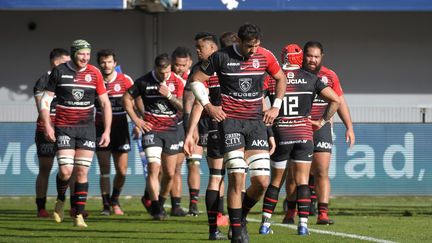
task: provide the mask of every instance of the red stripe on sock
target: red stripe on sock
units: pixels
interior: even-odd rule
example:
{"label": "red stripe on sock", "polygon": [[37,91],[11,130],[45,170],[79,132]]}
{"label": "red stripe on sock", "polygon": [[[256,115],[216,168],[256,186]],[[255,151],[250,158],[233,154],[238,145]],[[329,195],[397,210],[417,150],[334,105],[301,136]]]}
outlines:
{"label": "red stripe on sock", "polygon": [[263,211],[271,214],[273,213],[273,211],[268,209],[263,209]]}
{"label": "red stripe on sock", "polygon": [[242,225],[239,223],[233,223],[231,224],[230,225],[230,226],[235,227],[239,227]]}
{"label": "red stripe on sock", "polygon": [[265,196],[265,200],[275,203],[279,202],[278,201],[278,200],[273,199],[266,197]]}
{"label": "red stripe on sock", "polygon": [[304,202],[309,203],[312,201],[309,199],[299,199],[296,201],[300,202]]}
{"label": "red stripe on sock", "polygon": [[86,205],[86,202],[77,202],[74,204],[85,205]]}
{"label": "red stripe on sock", "polygon": [[75,194],[82,195],[87,195],[87,192],[83,191],[81,192],[75,192]]}

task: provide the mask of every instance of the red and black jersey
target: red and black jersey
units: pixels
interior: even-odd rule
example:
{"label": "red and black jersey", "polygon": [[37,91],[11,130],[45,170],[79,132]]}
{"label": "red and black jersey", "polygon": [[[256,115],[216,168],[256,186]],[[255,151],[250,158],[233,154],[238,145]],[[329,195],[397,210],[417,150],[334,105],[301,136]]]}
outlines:
{"label": "red and black jersey", "polygon": [[[170,102],[167,98],[162,96],[159,92],[161,81],[157,79],[157,78],[153,70],[145,75],[137,79],[132,87],[128,89],[129,94],[134,98],[141,96],[145,107],[144,121],[149,122],[152,126],[152,130],[157,131],[173,131],[177,130],[178,114],[178,110]],[[182,98],[184,87],[183,80],[178,76],[171,72],[170,77],[165,81],[172,95],[177,98]]]}
{"label": "red and black jersey", "polygon": [[[127,75],[120,73],[115,72],[115,75],[112,80],[104,81],[109,99],[111,104],[112,110],[113,119],[116,119],[117,116],[125,116],[126,112],[123,108],[122,103],[122,99],[123,95],[133,84],[133,80]],[[98,99],[95,103],[96,111],[96,124],[101,125],[103,121],[102,118],[102,112]]]}
{"label": "red and black jersey", "polygon": [[229,118],[248,120],[253,120],[262,119],[262,100],[264,75],[268,73],[273,76],[281,69],[278,62],[271,52],[259,46],[257,52],[248,58],[243,57],[238,50],[236,44],[225,48],[211,55],[207,61],[203,61],[201,65],[201,71],[210,76],[216,73],[219,79],[222,104],[222,108]]}
{"label": "red and black jersey", "polygon": [[80,70],[75,70],[69,63],[65,63],[58,66],[52,70],[46,90],[56,93],[58,103],[56,107],[56,126],[62,127],[79,126],[86,126],[94,123],[94,104],[96,97],[106,93],[106,91],[101,72],[95,67],[89,64],[84,68]]}
{"label": "red and black jersey", "polygon": [[[45,73],[37,80],[33,89],[34,96],[42,96],[44,91],[45,90],[49,80],[49,76],[51,72],[52,71],[49,71]],[[55,119],[56,111],[57,99],[55,95],[50,106],[50,117],[53,124],[55,124]],[[44,125],[42,119],[38,116],[36,130],[39,131],[44,131]]]}
{"label": "red and black jersey", "polygon": [[[278,116],[275,121],[275,127],[278,128],[279,135],[285,140],[291,141],[302,140],[312,140],[313,136],[313,132],[311,123],[309,119],[310,117],[314,97],[327,87],[317,76],[302,69],[296,68],[284,68],[283,71],[287,78],[287,83],[286,90]],[[272,104],[276,97],[276,83],[274,79],[267,76],[266,81],[268,88],[268,96]]]}
{"label": "red and black jersey", "polygon": [[[343,95],[343,91],[339,81],[339,79],[336,73],[330,69],[326,67],[322,66],[319,71],[317,75],[322,81],[322,82],[326,84],[333,89],[338,96],[342,96]],[[328,104],[327,102],[317,95],[315,98],[313,105],[311,114],[313,120],[317,120],[321,118],[327,108]]]}

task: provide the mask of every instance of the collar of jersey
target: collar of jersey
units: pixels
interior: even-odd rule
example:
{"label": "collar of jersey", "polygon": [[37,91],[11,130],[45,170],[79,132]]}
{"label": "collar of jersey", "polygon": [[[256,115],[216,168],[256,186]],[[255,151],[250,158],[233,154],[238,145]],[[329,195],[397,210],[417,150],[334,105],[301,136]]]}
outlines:
{"label": "collar of jersey", "polygon": [[114,72],[114,75],[112,79],[107,81],[103,80],[107,83],[110,83],[116,80],[118,74],[115,70]]}
{"label": "collar of jersey", "polygon": [[[163,82],[159,80],[155,74],[155,72],[156,71],[152,70],[152,75],[154,79],[160,83],[161,83]],[[170,72],[170,74],[168,78],[166,79],[169,80],[170,79],[172,72]]]}

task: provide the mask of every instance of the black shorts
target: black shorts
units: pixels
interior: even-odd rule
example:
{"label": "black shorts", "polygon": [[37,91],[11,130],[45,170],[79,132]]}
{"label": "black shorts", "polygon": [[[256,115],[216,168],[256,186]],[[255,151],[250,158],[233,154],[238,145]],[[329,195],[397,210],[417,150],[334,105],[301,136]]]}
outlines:
{"label": "black shorts", "polygon": [[221,137],[223,144],[225,153],[243,148],[246,150],[269,150],[267,128],[262,120],[241,120],[228,118],[219,124],[219,131],[221,131]]}
{"label": "black shorts", "polygon": [[219,159],[223,158],[223,147],[224,145],[222,140],[221,139],[221,135],[218,129],[218,123],[214,120],[210,120],[209,127],[208,126],[207,147],[207,156],[214,159]]}
{"label": "black shorts", "polygon": [[129,126],[126,115],[121,115],[114,117],[112,123],[110,137],[110,144],[106,147],[101,147],[98,145],[100,141],[102,135],[104,131],[104,124],[96,125],[97,145],[96,151],[109,151],[114,152],[125,153],[131,150],[129,130]]}
{"label": "black shorts", "polygon": [[332,134],[332,128],[330,123],[326,123],[324,126],[314,132],[314,138],[313,136],[314,142],[314,152],[326,152],[331,153],[333,145]]}
{"label": "black shorts", "polygon": [[183,124],[183,122],[179,122],[181,123],[177,124],[177,130],[178,146],[178,153],[183,153],[183,149],[185,136],[185,132]]}
{"label": "black shorts", "polygon": [[313,157],[313,148],[314,150],[313,142],[310,140],[288,141],[278,141],[277,135],[275,133],[276,147],[275,152],[270,156],[271,160],[276,162],[283,161],[292,160],[297,161],[310,162],[311,164]]}
{"label": "black shorts", "polygon": [[88,126],[72,127],[55,127],[56,145],[57,150],[72,149],[82,149],[94,151],[96,147],[96,131],[94,123]]}
{"label": "black shorts", "polygon": [[177,131],[157,132],[159,131],[152,131],[145,133],[142,137],[142,141],[143,149],[145,149],[151,147],[161,147],[163,152],[170,155],[177,154],[179,150],[179,140],[177,136]]}
{"label": "black shorts", "polygon": [[204,147],[206,147],[208,142],[208,138],[209,128],[212,121],[212,119],[208,117],[206,117],[200,119],[198,125],[198,130],[199,136],[198,145]]}
{"label": "black shorts", "polygon": [[44,132],[40,131],[36,131],[35,136],[35,140],[37,151],[37,156],[40,157],[55,157],[56,152],[56,148],[55,143],[47,141],[44,135]]}

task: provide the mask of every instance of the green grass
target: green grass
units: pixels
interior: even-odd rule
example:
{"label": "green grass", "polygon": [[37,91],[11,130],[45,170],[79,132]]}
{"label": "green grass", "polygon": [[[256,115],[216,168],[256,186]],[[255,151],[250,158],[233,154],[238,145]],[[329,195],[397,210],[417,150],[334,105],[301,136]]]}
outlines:
{"label": "green grass", "polygon": [[[101,205],[99,197],[90,199],[87,206],[90,216],[86,221],[90,227],[83,229],[73,227],[71,218],[66,217],[65,222],[58,224],[51,219],[40,219],[36,218],[34,199],[29,197],[0,197],[0,242],[143,242],[202,242],[208,239],[207,216],[203,213],[198,217],[170,218],[166,221],[160,222],[152,221],[143,208],[138,197],[126,198],[121,198],[122,205],[126,213],[126,216],[98,216]],[[315,229],[371,237],[382,240],[401,242],[432,242],[432,197],[337,197],[331,201],[331,214],[336,223],[331,226],[323,226],[315,225],[315,218],[311,217],[309,227]],[[362,240],[338,236],[314,233],[307,237],[297,236],[295,229],[272,225],[275,234],[264,236],[258,234],[259,223],[249,222],[248,227],[251,242],[340,242],[358,242]],[[261,205],[257,204],[248,218],[259,220]],[[52,211],[55,199],[50,198],[46,207]],[[282,214],[276,214],[273,218],[274,222],[279,223],[282,219]],[[201,203],[200,210],[204,211],[205,207]],[[221,231],[226,232],[228,228],[224,227]]]}

